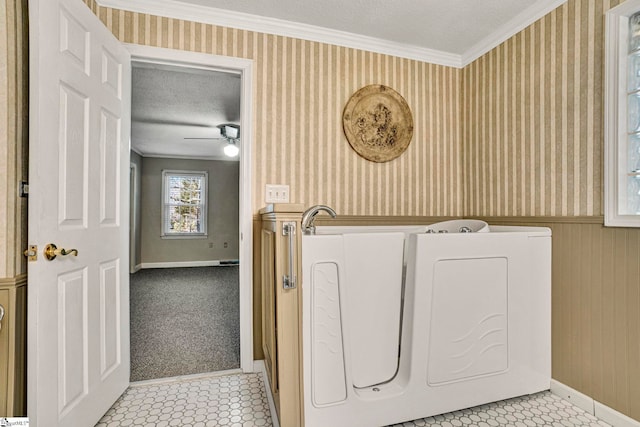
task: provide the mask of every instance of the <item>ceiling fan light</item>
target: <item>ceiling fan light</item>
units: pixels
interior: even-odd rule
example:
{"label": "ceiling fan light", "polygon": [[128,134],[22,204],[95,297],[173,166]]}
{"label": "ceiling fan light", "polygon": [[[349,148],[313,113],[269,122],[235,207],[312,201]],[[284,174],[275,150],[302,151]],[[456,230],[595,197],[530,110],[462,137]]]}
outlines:
{"label": "ceiling fan light", "polygon": [[218,127],[222,136],[223,136],[230,139],[238,139],[239,137],[240,130],[238,125],[232,124],[228,124],[226,125],[219,125]]}
{"label": "ceiling fan light", "polygon": [[228,125],[224,127],[225,131],[225,135],[229,138],[235,139],[239,138],[239,128],[236,126],[230,126]]}
{"label": "ceiling fan light", "polygon": [[229,144],[225,145],[224,149],[223,149],[226,156],[231,157],[235,157],[239,154],[239,150],[238,146],[231,142]]}

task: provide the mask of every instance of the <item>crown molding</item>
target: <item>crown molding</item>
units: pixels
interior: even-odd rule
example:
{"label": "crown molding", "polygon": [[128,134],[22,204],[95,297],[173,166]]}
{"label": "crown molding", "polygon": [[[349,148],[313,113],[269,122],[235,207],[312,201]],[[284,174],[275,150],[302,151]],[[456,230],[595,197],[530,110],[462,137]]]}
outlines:
{"label": "crown molding", "polygon": [[566,2],[568,0],[547,0],[538,2],[523,11],[514,18],[480,41],[461,55],[442,51],[404,44],[376,38],[305,24],[233,11],[180,2],[176,0],[96,0],[100,6],[209,24],[312,41],[379,53],[436,64],[458,68],[466,66],[548,13]]}
{"label": "crown molding", "polygon": [[481,40],[461,55],[461,65],[463,67],[468,65],[513,36],[557,8],[567,2],[567,0],[544,0],[536,3],[525,9],[519,14],[511,20],[496,29],[493,33]]}
{"label": "crown molding", "polygon": [[174,0],[96,0],[100,6],[197,22],[289,37],[369,51],[431,63],[459,68],[461,68],[461,55],[394,42],[316,26],[215,8],[185,3]]}

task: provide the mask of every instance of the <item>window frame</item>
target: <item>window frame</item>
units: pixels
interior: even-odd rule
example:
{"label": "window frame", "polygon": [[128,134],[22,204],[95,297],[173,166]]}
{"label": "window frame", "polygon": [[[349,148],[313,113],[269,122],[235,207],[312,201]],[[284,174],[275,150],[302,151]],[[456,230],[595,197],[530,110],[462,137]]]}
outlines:
{"label": "window frame", "polygon": [[[208,171],[178,170],[162,170],[161,199],[161,238],[166,239],[202,239],[208,237],[208,222],[209,200],[208,187],[209,189],[208,175]],[[202,178],[202,186],[201,193],[203,201],[199,204],[202,213],[201,218],[201,232],[173,232],[169,231],[168,213],[169,201],[169,178],[172,176],[193,176]]]}
{"label": "window frame", "polygon": [[628,156],[628,94],[628,72],[629,18],[640,11],[640,0],[629,0],[609,10],[606,15],[605,42],[605,74],[604,79],[605,101],[604,110],[605,114],[604,127],[605,144],[604,179],[604,225],[615,227],[640,227],[640,214],[630,214],[621,208],[621,203],[627,200]]}

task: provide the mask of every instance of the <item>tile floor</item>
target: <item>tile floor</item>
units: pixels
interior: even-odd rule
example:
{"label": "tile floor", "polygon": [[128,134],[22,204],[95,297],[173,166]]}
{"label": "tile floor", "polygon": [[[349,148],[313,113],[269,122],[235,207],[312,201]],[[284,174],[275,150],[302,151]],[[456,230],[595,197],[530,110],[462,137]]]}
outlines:
{"label": "tile floor", "polygon": [[[135,385],[129,388],[100,421],[95,427],[121,427],[132,426],[161,427],[166,426],[199,427],[221,426],[236,427],[273,426],[262,374],[254,373],[212,377],[205,377],[162,383]],[[391,427],[410,427],[427,426],[450,427],[458,426],[491,427],[505,426],[524,427],[546,426],[559,427],[575,427],[579,426],[602,427],[609,425],[547,391],[536,394],[493,403],[437,416],[396,424]]]}
{"label": "tile floor", "polygon": [[436,426],[441,427],[463,426],[486,427],[508,426],[523,427],[548,426],[557,427],[576,427],[580,426],[599,427],[609,426],[609,425],[548,391],[487,404],[455,412],[393,425],[392,427]]}
{"label": "tile floor", "polygon": [[212,377],[202,377],[186,380],[161,383],[132,385],[125,392],[99,422],[95,427],[124,427],[129,426],[162,427],[166,426],[195,427],[223,426],[234,427],[252,427],[257,426],[272,427],[272,422],[267,397],[261,373],[240,374]]}

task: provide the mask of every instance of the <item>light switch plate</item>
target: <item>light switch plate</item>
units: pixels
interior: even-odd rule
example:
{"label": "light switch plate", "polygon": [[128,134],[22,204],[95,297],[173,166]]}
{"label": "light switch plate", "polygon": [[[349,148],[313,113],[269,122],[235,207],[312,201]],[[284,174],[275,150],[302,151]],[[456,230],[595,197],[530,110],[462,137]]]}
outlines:
{"label": "light switch plate", "polygon": [[265,203],[290,203],[289,194],[289,185],[273,184],[267,184],[266,186]]}

